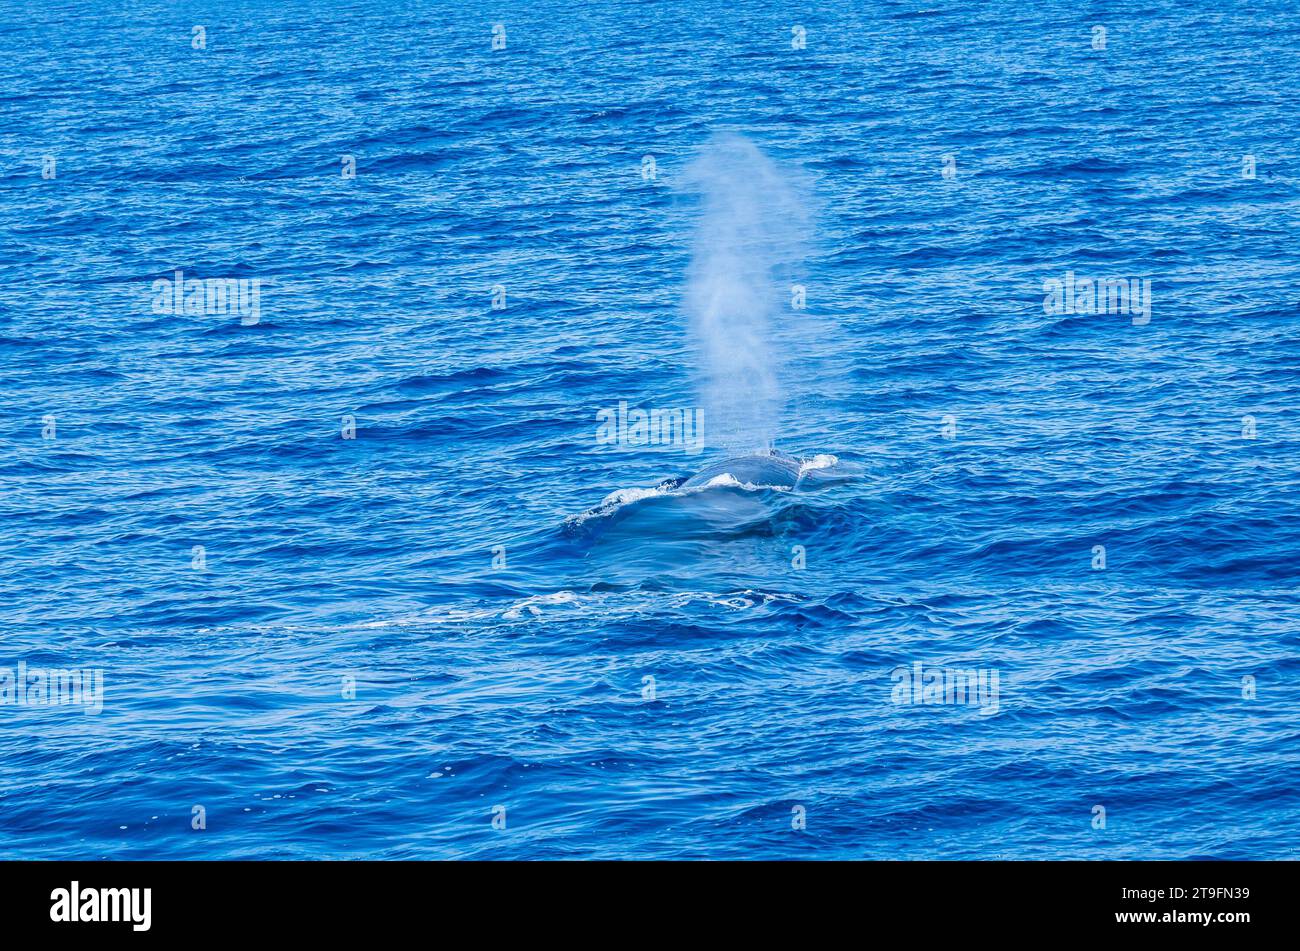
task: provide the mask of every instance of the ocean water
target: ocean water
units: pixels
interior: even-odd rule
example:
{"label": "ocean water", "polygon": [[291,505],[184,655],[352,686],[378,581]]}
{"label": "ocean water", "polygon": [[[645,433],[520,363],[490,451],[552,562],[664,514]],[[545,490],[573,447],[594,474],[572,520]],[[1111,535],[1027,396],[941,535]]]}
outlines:
{"label": "ocean water", "polygon": [[[0,12],[0,604],[0,858],[1289,858],[1300,836],[1300,567],[1299,10],[1289,2],[915,4],[533,3],[51,2],[9,1]],[[644,490],[767,445],[850,477],[820,486]],[[704,446],[609,444],[597,417],[620,405],[704,411]],[[20,702],[19,666],[101,672],[103,706]],[[1149,310],[1057,313],[1050,281],[1133,280]],[[244,280],[246,312],[179,306],[154,284],[182,278]],[[978,703],[928,703],[901,679],[920,671],[978,671]]]}

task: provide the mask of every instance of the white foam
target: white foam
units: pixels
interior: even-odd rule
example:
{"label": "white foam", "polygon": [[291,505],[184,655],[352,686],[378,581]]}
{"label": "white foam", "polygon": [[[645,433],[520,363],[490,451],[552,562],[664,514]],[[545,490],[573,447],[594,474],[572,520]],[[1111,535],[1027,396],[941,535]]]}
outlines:
{"label": "white foam", "polygon": [[723,487],[730,488],[739,488],[746,491],[762,491],[767,490],[788,491],[790,486],[758,484],[738,481],[731,473],[722,473],[703,485],[693,488],[702,490],[702,489]]}
{"label": "white foam", "polygon": [[617,490],[607,495],[599,507],[610,506],[620,506],[633,503],[648,498],[657,497],[669,494],[669,490],[664,490],[657,488],[629,488]]}
{"label": "white foam", "polygon": [[808,472],[822,469],[831,468],[839,464],[839,460],[835,455],[827,453],[822,453],[801,462],[800,473],[801,476]]}
{"label": "white foam", "polygon": [[524,610],[534,617],[539,617],[543,613],[539,605],[552,606],[556,605],[577,603],[581,598],[574,592],[565,590],[545,595],[534,596],[518,602],[502,614],[502,618],[508,620],[516,620],[521,618]]}

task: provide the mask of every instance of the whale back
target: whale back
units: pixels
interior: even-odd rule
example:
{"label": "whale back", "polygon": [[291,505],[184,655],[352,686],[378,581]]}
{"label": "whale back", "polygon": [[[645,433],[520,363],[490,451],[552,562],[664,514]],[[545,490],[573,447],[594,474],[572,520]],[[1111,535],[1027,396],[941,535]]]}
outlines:
{"label": "whale back", "polygon": [[745,485],[793,488],[799,480],[801,468],[799,461],[782,453],[773,451],[724,459],[706,466],[683,483],[684,487],[704,486],[720,477],[729,476],[737,482]]}

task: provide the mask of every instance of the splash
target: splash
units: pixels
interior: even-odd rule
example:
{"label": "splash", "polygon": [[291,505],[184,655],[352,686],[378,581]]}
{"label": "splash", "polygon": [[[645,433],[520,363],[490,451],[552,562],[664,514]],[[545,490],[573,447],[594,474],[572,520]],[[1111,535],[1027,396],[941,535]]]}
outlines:
{"label": "splash", "polygon": [[692,334],[700,356],[700,395],[709,447],[745,452],[770,448],[778,431],[782,403],[781,374],[774,356],[772,332],[788,290],[777,281],[779,269],[799,259],[807,229],[808,213],[791,174],[777,167],[749,140],[733,133],[714,137],[685,173],[685,186],[701,197],[701,212],[694,239],[686,303]]}

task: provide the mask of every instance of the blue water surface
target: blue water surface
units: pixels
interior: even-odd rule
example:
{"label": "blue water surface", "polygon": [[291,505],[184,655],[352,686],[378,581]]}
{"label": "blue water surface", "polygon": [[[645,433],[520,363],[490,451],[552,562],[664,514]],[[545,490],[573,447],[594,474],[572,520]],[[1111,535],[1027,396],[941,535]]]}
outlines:
{"label": "blue water surface", "polygon": [[[396,2],[8,0],[0,11],[0,667],[101,668],[104,707],[0,705],[0,858],[1290,858],[1300,842],[1300,567],[1300,144],[1300,10],[1293,2],[871,3]],[[646,499],[605,531],[574,530],[576,517],[618,490],[650,487],[716,460],[722,449],[601,444],[596,413],[611,406],[694,407],[703,370],[684,307],[702,212],[685,171],[725,131],[752,142],[804,196],[807,245],[774,273],[773,369],[781,394],[776,446],[803,459],[830,453],[862,476],[812,493],[723,488],[720,515],[671,497]],[[1045,313],[1044,282],[1067,274],[1151,280],[1151,316]],[[262,281],[259,317],[157,312],[154,281],[185,275]],[[998,710],[897,701],[895,670],[917,665],[998,673]]]}

